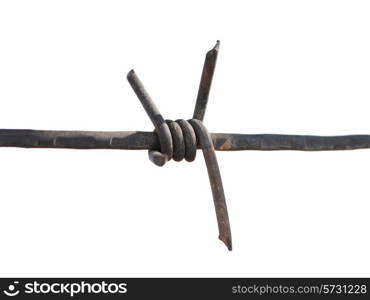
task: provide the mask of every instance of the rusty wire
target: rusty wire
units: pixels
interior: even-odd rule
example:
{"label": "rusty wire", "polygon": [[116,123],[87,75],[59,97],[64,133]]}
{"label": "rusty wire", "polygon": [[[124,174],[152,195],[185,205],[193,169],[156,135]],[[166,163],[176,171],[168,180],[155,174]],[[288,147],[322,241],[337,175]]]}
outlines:
{"label": "rusty wire", "polygon": [[193,118],[189,120],[165,120],[133,70],[128,73],[127,78],[153,124],[155,128],[154,132],[128,131],[61,131],[18,129],[0,129],[0,147],[47,148],[92,149],[104,149],[147,150],[151,161],[158,166],[162,166],[171,159],[178,161],[185,160],[191,162],[196,158],[196,149],[202,149],[208,173],[214,201],[220,240],[224,242],[228,249],[232,250],[232,240],[229,220],[223,187],[215,151],[260,150],[290,150],[311,151],[348,150],[370,148],[370,135],[324,136],[294,135],[264,134],[243,134],[209,133],[203,122],[216,63],[219,50],[219,40],[214,48],[207,52],[200,81]]}

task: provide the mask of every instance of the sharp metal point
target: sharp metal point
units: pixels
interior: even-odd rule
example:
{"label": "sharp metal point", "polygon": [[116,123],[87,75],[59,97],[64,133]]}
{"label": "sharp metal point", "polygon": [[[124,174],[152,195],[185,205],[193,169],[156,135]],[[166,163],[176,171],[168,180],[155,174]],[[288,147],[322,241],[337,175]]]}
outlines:
{"label": "sharp metal point", "polygon": [[217,39],[216,45],[212,49],[207,52],[205,59],[198,91],[195,108],[194,111],[193,118],[203,121],[206,110],[207,105],[210,91],[213,77],[215,69],[219,50],[220,43]]}

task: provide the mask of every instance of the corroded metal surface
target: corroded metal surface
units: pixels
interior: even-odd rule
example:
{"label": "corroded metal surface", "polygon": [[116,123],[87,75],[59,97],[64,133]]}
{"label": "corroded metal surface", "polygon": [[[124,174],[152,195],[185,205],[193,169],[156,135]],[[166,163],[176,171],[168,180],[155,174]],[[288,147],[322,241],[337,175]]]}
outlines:
{"label": "corroded metal surface", "polygon": [[231,232],[224,190],[212,139],[202,121],[205,113],[219,46],[219,41],[217,41],[216,46],[207,53],[201,78],[193,119],[187,121],[182,119],[174,121],[170,120],[165,120],[134,71],[132,70],[128,73],[127,78],[140,101],[152,122],[159,139],[160,151],[156,150],[149,150],[149,157],[152,162],[158,166],[162,166],[169,160],[173,158],[178,162],[184,158],[190,162],[194,160],[196,156],[197,144],[202,149],[208,173],[213,196],[219,232],[219,239],[224,242],[228,249],[232,251],[232,243]]}
{"label": "corroded metal surface", "polygon": [[232,248],[232,241],[230,225],[225,197],[223,187],[221,176],[215,152],[213,144],[211,137],[203,123],[199,120],[195,119],[192,119],[188,121],[190,122],[196,132],[200,145],[202,149],[207,168],[208,173],[213,196],[215,209],[218,223],[219,233],[219,239],[224,242],[227,247],[231,252]]}
{"label": "corroded metal surface", "polygon": [[155,127],[155,132],[129,131],[62,131],[15,129],[0,129],[0,147],[47,148],[80,149],[103,149],[148,150],[150,160],[158,166],[162,166],[171,159],[178,161],[185,159],[190,162],[195,159],[197,149],[202,149],[207,168],[214,201],[220,240],[224,242],[228,249],[232,250],[232,243],[230,226],[224,191],[215,151],[262,150],[270,151],[275,150],[322,151],[337,150],[349,150],[370,148],[370,135],[324,136],[267,134],[245,134],[209,133],[203,123],[219,49],[219,41],[217,41],[216,46],[207,52],[204,64],[194,111],[193,118],[189,120],[165,120],[133,70],[128,73],[127,78],[140,101]]}
{"label": "corroded metal surface", "polygon": [[[159,150],[159,141],[157,136],[154,132],[134,131],[54,131],[22,129],[0,129],[0,147],[44,148],[83,149],[107,149],[130,150]],[[370,149],[370,135],[323,136],[291,135],[267,134],[243,134],[221,133],[210,133],[214,145],[215,151],[227,151],[260,150],[267,151],[280,150],[313,151],[347,150],[364,149]],[[199,144],[196,149],[200,149]]]}
{"label": "corroded metal surface", "polygon": [[207,52],[200,81],[197,98],[193,116],[193,118],[203,121],[206,110],[207,105],[210,91],[218,55],[220,43],[221,42],[217,41],[213,49]]}

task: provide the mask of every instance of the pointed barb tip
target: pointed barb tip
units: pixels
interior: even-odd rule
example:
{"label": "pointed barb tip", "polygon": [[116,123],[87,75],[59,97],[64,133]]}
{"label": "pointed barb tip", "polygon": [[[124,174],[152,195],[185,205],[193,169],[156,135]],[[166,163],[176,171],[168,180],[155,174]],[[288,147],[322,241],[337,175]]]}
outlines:
{"label": "pointed barb tip", "polygon": [[135,73],[134,69],[132,69],[128,72],[127,76],[127,80],[128,79],[134,75]]}
{"label": "pointed barb tip", "polygon": [[217,56],[217,54],[219,50],[220,45],[220,41],[218,40],[217,40],[215,45],[212,49],[207,52],[207,56],[211,55],[215,53]]}
{"label": "pointed barb tip", "polygon": [[220,46],[220,41],[218,40],[217,39],[216,44],[213,49],[214,50],[218,51]]}
{"label": "pointed barb tip", "polygon": [[224,236],[226,237],[219,236],[219,239],[225,244],[229,251],[232,251],[232,241],[230,236]]}

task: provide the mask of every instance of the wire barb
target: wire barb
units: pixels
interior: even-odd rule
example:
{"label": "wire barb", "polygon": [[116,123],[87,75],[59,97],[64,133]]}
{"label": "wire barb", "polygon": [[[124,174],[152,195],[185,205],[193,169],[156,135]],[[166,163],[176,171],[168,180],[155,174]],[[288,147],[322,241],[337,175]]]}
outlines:
{"label": "wire barb", "polygon": [[213,77],[215,69],[220,45],[220,41],[217,39],[215,47],[208,51],[206,55],[202,73],[200,82],[198,92],[196,103],[194,111],[193,118],[203,121],[208,101],[210,91]]}
{"label": "wire barb", "polygon": [[202,122],[206,109],[210,89],[219,47],[219,41],[217,41],[216,46],[207,53],[204,65],[194,112],[194,118],[190,120],[181,120],[173,121],[164,119],[133,69],[128,73],[127,78],[132,87],[152,122],[154,126],[160,142],[160,151],[156,150],[149,150],[149,157],[152,162],[159,166],[163,166],[166,162],[172,158],[178,162],[184,158],[189,162],[195,159],[198,142],[203,151],[213,196],[219,232],[219,239],[224,242],[228,249],[232,251],[232,244],[231,233],[228,214],[221,176],[218,164],[212,139],[208,131]]}
{"label": "wire barb", "polygon": [[133,70],[128,73],[127,78],[131,86],[135,92],[140,101],[151,120],[155,128],[157,134],[159,138],[160,142],[161,151],[149,150],[149,157],[152,162],[158,166],[163,166],[166,162],[172,158],[173,152],[173,147],[170,129],[153,101],[145,89],[139,78]]}

